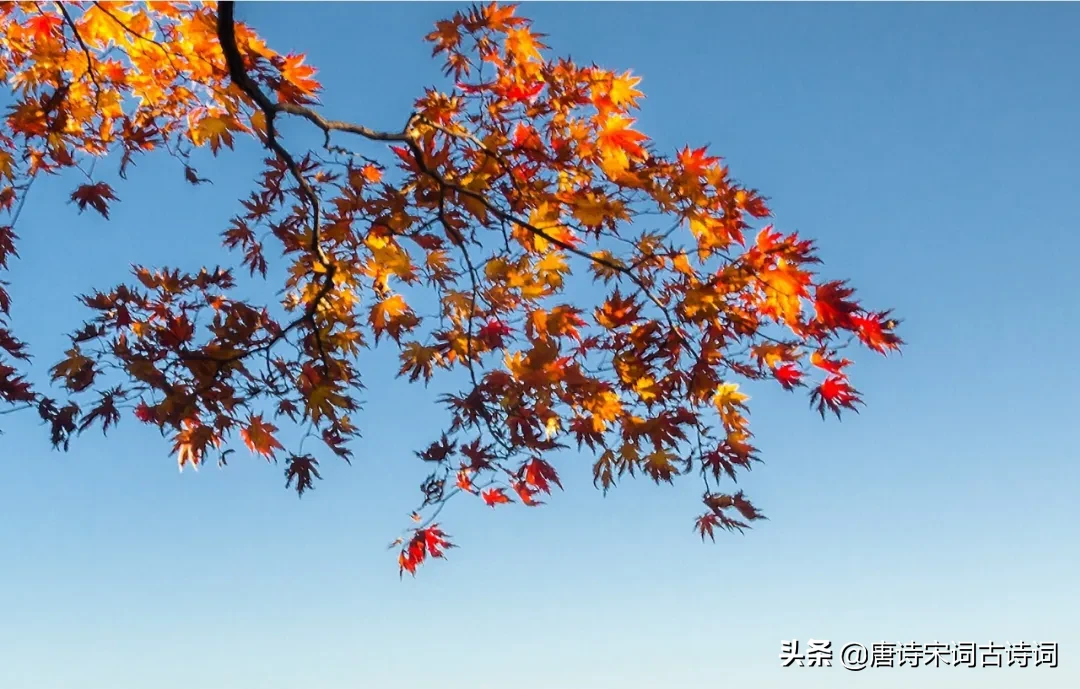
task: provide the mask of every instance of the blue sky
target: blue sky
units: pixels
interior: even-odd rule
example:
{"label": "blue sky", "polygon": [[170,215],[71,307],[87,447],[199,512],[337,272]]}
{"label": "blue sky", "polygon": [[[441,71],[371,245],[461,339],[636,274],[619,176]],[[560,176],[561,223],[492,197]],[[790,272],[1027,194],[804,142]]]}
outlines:
{"label": "blue sky", "polygon": [[[604,4],[526,4],[554,51],[642,75],[646,99],[638,124],[662,149],[711,143],[741,180],[770,196],[778,227],[817,239],[830,276],[851,278],[868,304],[896,307],[908,344],[902,358],[859,357],[855,378],[868,403],[861,415],[821,422],[803,398],[770,389],[754,394],[752,422],[766,462],[742,483],[770,519],[749,533],[702,545],[691,531],[700,485],[692,479],[672,487],[628,482],[604,498],[590,487],[589,458],[568,454],[559,467],[567,489],[542,510],[488,509],[474,501],[451,505],[443,520],[462,548],[401,582],[387,545],[405,522],[424,471],[410,458],[443,416],[423,389],[394,381],[382,353],[373,359],[364,437],[353,468],[326,461],[325,479],[302,502],[282,487],[281,469],[250,460],[178,475],[166,441],[128,421],[107,440],[88,434],[67,454],[53,453],[33,419],[4,417],[0,517],[0,686],[10,689],[469,687],[632,689],[663,686],[846,687],[1078,687],[1080,516],[1075,423],[1077,308],[1074,277],[1080,209],[1080,79],[1076,4]],[[11,270],[15,324],[44,364],[61,351],[64,335],[83,315],[71,295],[123,280],[130,261],[191,267],[222,260],[217,237],[257,169],[259,153],[251,147],[203,171],[215,186],[186,187],[174,162],[164,158],[143,159],[123,187],[109,223],[62,203],[69,179],[37,185],[20,222],[22,259]],[[385,129],[399,126],[422,87],[440,78],[423,36],[454,4],[245,4],[237,10],[280,51],[305,51],[321,71],[327,112]],[[780,640],[814,638],[845,642],[1059,642],[1059,669],[780,669]]]}

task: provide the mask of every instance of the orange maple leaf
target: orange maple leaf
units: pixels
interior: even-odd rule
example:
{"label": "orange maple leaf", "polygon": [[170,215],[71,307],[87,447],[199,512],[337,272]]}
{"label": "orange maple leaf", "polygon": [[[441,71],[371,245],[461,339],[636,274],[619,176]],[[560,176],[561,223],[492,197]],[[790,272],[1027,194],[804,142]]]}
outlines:
{"label": "orange maple leaf", "polygon": [[304,63],[305,59],[303,55],[290,54],[282,58],[280,69],[284,83],[278,87],[278,94],[284,100],[298,104],[302,104],[314,102],[313,96],[321,90],[321,84],[313,77],[318,72],[315,68]]}
{"label": "orange maple leaf", "polygon": [[273,457],[275,449],[283,449],[282,445],[272,434],[278,430],[273,424],[264,422],[261,415],[252,415],[246,428],[241,429],[240,434],[246,446],[254,453],[260,454],[269,459]]}
{"label": "orange maple leaf", "polygon": [[639,158],[645,157],[647,152],[641,143],[648,140],[648,136],[630,128],[636,120],[619,114],[614,114],[606,117],[597,136],[597,140],[601,150],[611,153],[619,153]]}
{"label": "orange maple leaf", "polygon": [[688,146],[678,153],[677,160],[683,167],[686,174],[695,177],[704,176],[708,170],[718,164],[720,160],[718,157],[708,155],[707,148],[703,147],[691,150]]}

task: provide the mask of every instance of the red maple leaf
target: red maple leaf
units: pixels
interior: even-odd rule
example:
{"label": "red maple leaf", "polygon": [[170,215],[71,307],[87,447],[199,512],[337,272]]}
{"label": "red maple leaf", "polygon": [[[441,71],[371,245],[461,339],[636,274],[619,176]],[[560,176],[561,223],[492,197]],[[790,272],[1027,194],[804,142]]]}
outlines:
{"label": "red maple leaf", "polygon": [[447,534],[438,528],[438,524],[433,523],[429,527],[416,530],[399,555],[399,575],[407,571],[414,576],[417,567],[423,563],[429,556],[435,558],[443,558],[445,550],[456,546],[449,542]]}
{"label": "red maple leaf", "polygon": [[523,475],[524,482],[542,492],[550,494],[550,488],[549,481],[556,484],[562,490],[562,485],[554,468],[548,463],[542,459],[538,458],[534,458],[524,465],[518,475]]}
{"label": "red maple leaf", "polygon": [[854,294],[854,289],[845,286],[843,281],[832,281],[816,287],[814,305],[817,321],[827,328],[834,329],[840,328],[849,329],[853,328],[852,317],[860,308],[856,302],[847,299]]}
{"label": "red maple leaf", "polygon": [[30,32],[36,41],[46,39],[56,32],[63,23],[63,19],[57,15],[43,13],[34,16],[26,21],[25,26]]}
{"label": "red maple leaf", "polygon": [[790,390],[802,384],[803,373],[796,364],[788,362],[778,367],[773,370],[773,375],[776,379],[785,389]]}
{"label": "red maple leaf", "polygon": [[497,505],[511,502],[510,498],[505,493],[505,488],[490,488],[483,491],[481,494],[483,501],[489,506],[493,508]]}
{"label": "red maple leaf", "polygon": [[497,319],[491,318],[487,322],[477,333],[477,339],[491,349],[498,349],[503,347],[504,343],[504,338],[512,333],[511,328]]}
{"label": "red maple leaf", "polygon": [[839,419],[841,408],[857,410],[855,405],[862,402],[857,392],[847,381],[843,376],[832,375],[811,391],[811,405],[815,405],[823,418],[827,409],[833,412]]}
{"label": "red maple leaf", "polygon": [[853,317],[852,322],[859,339],[869,348],[884,354],[889,350],[898,350],[903,342],[898,336],[894,334],[893,330],[898,322],[889,318],[889,311],[875,313],[869,313]]}
{"label": "red maple leaf", "polygon": [[92,207],[107,219],[109,216],[108,201],[119,201],[110,186],[102,181],[94,184],[85,184],[78,187],[71,195],[71,200],[77,202],[80,212],[84,211],[88,205]]}

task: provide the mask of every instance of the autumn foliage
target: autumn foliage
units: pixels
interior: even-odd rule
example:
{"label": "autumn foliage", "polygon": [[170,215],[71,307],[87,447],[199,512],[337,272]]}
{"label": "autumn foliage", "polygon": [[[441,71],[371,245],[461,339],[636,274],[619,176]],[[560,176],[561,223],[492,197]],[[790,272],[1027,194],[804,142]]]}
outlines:
{"label": "autumn foliage", "polygon": [[[845,282],[820,280],[813,243],[764,223],[771,213],[763,196],[735,182],[721,157],[693,145],[665,155],[634,125],[641,95],[637,76],[549,56],[541,34],[511,6],[477,6],[438,23],[427,37],[449,85],[424,91],[397,131],[378,131],[320,108],[317,74],[301,55],[280,55],[234,17],[232,3],[22,3],[0,4],[0,71],[12,92],[0,139],[0,269],[17,257],[16,220],[35,177],[79,171],[69,197],[73,210],[107,216],[124,193],[91,173],[113,164],[122,179],[142,155],[173,155],[192,185],[207,181],[188,158],[200,146],[224,157],[245,138],[266,150],[265,168],[230,220],[222,218],[225,268],[135,267],[130,281],[82,296],[89,319],[73,333],[66,356],[50,368],[53,387],[33,376],[28,349],[9,317],[9,295],[0,287],[0,399],[12,409],[36,410],[58,448],[92,426],[110,431],[124,415],[161,429],[181,467],[222,459],[236,446],[284,465],[287,484],[301,494],[312,489],[327,455],[350,460],[366,348],[395,347],[402,379],[424,385],[442,372],[462,371],[465,388],[442,398],[450,419],[416,455],[431,466],[414,526],[401,543],[400,568],[409,572],[453,545],[431,515],[449,496],[468,493],[495,510],[512,503],[540,505],[560,483],[555,457],[567,446],[589,456],[596,485],[606,491],[624,476],[642,475],[659,483],[690,475],[702,482],[704,511],[695,524],[703,539],[719,530],[741,530],[762,516],[741,491],[729,493],[722,486],[758,459],[740,381],[771,379],[787,390],[802,389],[821,416],[861,405],[842,352],[852,342],[883,354],[900,347],[889,312],[867,309]],[[276,133],[279,121],[298,118],[322,134],[322,149],[295,148]],[[285,293],[282,302],[253,303],[235,296],[234,270],[268,280],[266,295]],[[301,454],[277,439],[285,425],[312,428],[324,447]],[[385,143],[385,157],[361,157],[349,145],[360,140]],[[267,268],[270,254],[287,260],[283,276]]]}

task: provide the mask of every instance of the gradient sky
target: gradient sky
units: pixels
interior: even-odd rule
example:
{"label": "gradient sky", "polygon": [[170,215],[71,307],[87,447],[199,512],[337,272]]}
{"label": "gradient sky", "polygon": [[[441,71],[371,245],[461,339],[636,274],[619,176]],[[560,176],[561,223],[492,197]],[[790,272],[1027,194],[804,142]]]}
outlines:
{"label": "gradient sky", "polygon": [[[128,420],[106,440],[89,433],[68,454],[52,453],[34,418],[6,416],[0,443],[0,687],[7,689],[395,689],[763,687],[1061,688],[1079,686],[1080,474],[1075,446],[1077,305],[1075,277],[1080,219],[1080,6],[1073,4],[526,4],[554,51],[641,75],[646,98],[638,125],[663,149],[712,143],[738,179],[770,196],[778,227],[818,239],[828,276],[850,277],[869,305],[896,307],[908,345],[902,357],[859,356],[854,374],[868,404],[861,415],[821,422],[802,397],[771,387],[754,393],[752,421],[765,461],[742,484],[771,519],[747,534],[703,545],[691,531],[701,485],[693,478],[671,487],[628,482],[604,498],[590,486],[589,459],[568,452],[559,466],[567,489],[543,509],[487,509],[477,501],[454,501],[441,520],[462,547],[403,581],[386,546],[405,524],[424,471],[411,456],[445,418],[423,389],[393,382],[389,352],[372,358],[364,437],[352,468],[325,460],[324,480],[302,501],[283,488],[282,471],[239,456],[228,469],[178,473],[165,440]],[[23,241],[11,275],[16,330],[33,344],[42,372],[84,314],[71,295],[126,279],[130,261],[191,267],[222,260],[217,235],[237,208],[262,155],[248,143],[233,157],[200,168],[216,185],[185,186],[174,161],[158,156],[139,161],[108,223],[62,202],[70,179],[35,186],[19,226]],[[246,4],[237,10],[280,51],[305,51],[321,70],[327,113],[385,129],[400,127],[422,87],[441,78],[422,35],[456,4]],[[813,638],[844,642],[1059,642],[1061,667],[1020,670],[779,668],[780,640]]]}

